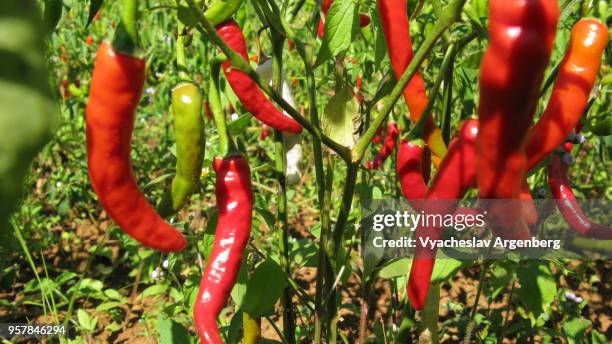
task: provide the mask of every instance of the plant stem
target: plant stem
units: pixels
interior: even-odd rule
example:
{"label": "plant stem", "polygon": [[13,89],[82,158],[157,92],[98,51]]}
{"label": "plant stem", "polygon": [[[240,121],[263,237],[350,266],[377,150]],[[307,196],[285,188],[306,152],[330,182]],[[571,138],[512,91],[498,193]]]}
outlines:
{"label": "plant stem", "polygon": [[[185,39],[183,33],[185,26],[178,17],[177,13],[177,24],[178,34],[175,47],[177,68],[179,77],[182,81],[192,81],[192,80],[187,71],[187,66],[185,54],[185,45],[184,43]],[[180,0],[176,0],[177,8],[180,4]]]}
{"label": "plant stem", "polygon": [[462,8],[467,0],[453,0],[438,19],[434,27],[417,51],[410,63],[397,83],[391,92],[386,98],[384,106],[373,120],[371,124],[352,151],[352,162],[359,164],[363,158],[366,150],[375,135],[377,130],[386,118],[402,94],[404,89],[417,71],[424,59],[430,52],[441,35],[454,23],[459,20]]}
{"label": "plant stem", "polygon": [[451,65],[447,71],[444,81],[443,101],[442,108],[443,114],[441,128],[442,135],[445,145],[449,145],[451,133],[452,102],[452,98],[453,94],[452,90],[453,86],[453,77],[454,65]]}
{"label": "plant stem", "polygon": [[506,313],[503,320],[499,337],[498,337],[496,342],[501,343],[505,335],[507,328],[508,321],[511,308],[511,303],[516,282],[514,278],[512,278],[512,282],[511,287],[506,306]]}
{"label": "plant stem", "polygon": [[369,282],[362,282],[363,284],[362,293],[361,310],[359,326],[359,337],[358,344],[365,344],[365,342],[367,331],[367,322],[369,307],[367,297],[367,292],[369,288]]}
{"label": "plant stem", "polygon": [[474,330],[474,326],[473,320],[477,311],[478,306],[481,295],[484,288],[486,274],[488,270],[492,263],[484,261],[483,268],[480,275],[478,288],[475,300],[471,310],[466,329],[466,334],[463,343],[466,344],[470,344],[472,335]]}
{"label": "plant stem", "polygon": [[245,73],[269,96],[286,112],[299,123],[305,129],[339,155],[344,161],[350,161],[350,152],[348,148],[340,144],[324,134],[320,128],[315,127],[292,106],[284,100],[280,94],[272,89],[267,83],[240,55],[235,53],[221,38],[218,34],[210,21],[199,11],[197,6],[193,0],[186,0],[189,4],[200,25],[198,29],[219,48],[220,48],[230,61],[233,67],[239,69]]}
{"label": "plant stem", "polygon": [[[357,179],[357,175],[359,168],[359,164],[351,163],[347,165],[346,180],[339,212],[334,230],[332,234],[333,236],[331,241],[326,244],[326,252],[329,260],[330,272],[338,271],[337,260],[337,256],[339,248],[343,241],[344,233],[350,212]],[[328,311],[329,327],[328,344],[334,344],[336,337],[337,312],[336,301],[336,294],[335,289],[328,291],[329,295],[328,302],[329,304]]]}
{"label": "plant stem", "polygon": [[574,237],[571,242],[572,245],[580,249],[595,250],[609,253],[612,252],[612,240],[597,239],[593,239],[581,237]]}
{"label": "plant stem", "polygon": [[219,137],[219,150],[221,155],[226,155],[229,153],[230,145],[230,141],[229,134],[226,123],[225,114],[221,102],[219,90],[219,75],[221,66],[220,61],[216,60],[211,62],[211,70],[209,83],[208,98],[209,104],[218,133]]}
{"label": "plant stem", "polygon": [[[439,343],[438,332],[439,302],[440,300],[440,284],[436,283],[430,287],[422,314],[421,329],[421,336],[428,339],[426,342],[434,344]],[[428,330],[428,334],[424,332]]]}
{"label": "plant stem", "polygon": [[[333,169],[328,166],[326,179],[323,163],[323,154],[321,141],[313,135],[312,142],[314,156],[315,170],[319,208],[321,219],[321,232],[319,240],[319,247],[318,254],[315,299],[315,326],[314,330],[315,336],[315,343],[321,343],[322,335],[322,325],[324,317],[324,311],[322,303],[324,288],[323,284],[327,262],[325,250],[331,228],[329,215],[330,209],[332,182],[333,184]],[[311,122],[316,128],[320,127],[318,115],[316,93],[316,87],[314,73],[310,65],[312,58],[312,53],[311,49],[305,49],[303,45],[298,45],[297,49],[304,62],[306,71],[306,81],[310,106],[309,109],[309,117]]]}
{"label": "plant stem", "polygon": [[[323,295],[327,295],[327,290],[326,286],[332,282],[326,277],[330,274],[328,270],[332,270],[329,265],[329,261],[326,250],[331,232],[331,221],[330,217],[331,205],[331,192],[333,185],[333,179],[334,171],[331,158],[327,158],[327,173],[325,178],[324,197],[322,204],[321,217],[321,230],[319,242],[318,259],[318,267],[316,279],[315,302],[315,339],[313,343],[320,344],[324,335],[323,323],[327,320],[323,299]],[[328,280],[326,284],[326,279]]]}
{"label": "plant stem", "polygon": [[[279,227],[279,250],[282,257],[281,262],[281,266],[287,275],[291,277],[291,270],[289,256],[289,239],[288,226],[287,205],[286,182],[285,174],[286,164],[285,154],[286,148],[284,144],[283,135],[280,131],[275,131],[275,143],[276,153],[275,162],[276,174],[279,182],[278,197],[278,210],[277,214]],[[284,41],[282,37],[273,30],[271,30],[272,44],[273,48],[272,63],[272,86],[275,91],[282,93],[283,81],[283,69],[282,52]],[[283,328],[285,338],[289,344],[295,344],[295,317],[293,312],[292,295],[291,287],[287,286],[283,291]]]}

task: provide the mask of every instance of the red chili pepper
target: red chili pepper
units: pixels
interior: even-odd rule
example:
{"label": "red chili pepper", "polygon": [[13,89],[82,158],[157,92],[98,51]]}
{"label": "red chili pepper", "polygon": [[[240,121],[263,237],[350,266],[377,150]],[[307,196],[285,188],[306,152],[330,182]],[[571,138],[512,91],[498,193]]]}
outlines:
{"label": "red chili pepper", "polygon": [[580,122],[583,112],[587,104],[589,95],[596,80],[603,52],[607,45],[608,39],[608,27],[594,18],[586,18],[577,22],[572,29],[569,46],[560,67],[551,96],[546,109],[541,118],[534,127],[530,130],[525,149],[528,159],[528,169],[532,169],[561,143]]}
{"label": "red chili pepper", "polygon": [[200,286],[198,297],[194,307],[194,317],[197,330],[202,342],[213,344],[223,344],[217,323],[217,319],[221,311],[226,304],[242,263],[243,253],[248,243],[252,222],[252,212],[253,200],[249,166],[247,160],[241,156],[230,156],[222,159],[217,157],[214,161],[213,166],[217,176],[215,190],[218,213],[218,217],[214,243]]}
{"label": "red chili pepper", "polygon": [[607,227],[592,222],[583,212],[575,197],[568,179],[567,171],[568,169],[567,165],[563,163],[558,155],[554,154],[548,169],[548,180],[553,196],[556,200],[557,207],[564,218],[573,229],[584,236],[601,239],[612,239],[612,228]]}
{"label": "red chili pepper", "polygon": [[392,153],[395,147],[396,142],[399,135],[399,131],[396,122],[389,122],[387,126],[387,131],[382,148],[380,150],[376,155],[372,161],[367,162],[366,168],[371,170],[372,169],[380,167]]}
{"label": "red chili pepper", "polygon": [[[457,200],[462,198],[466,191],[476,183],[476,137],[478,133],[478,121],[472,119],[466,121],[462,126],[458,137],[451,142],[448,153],[442,161],[438,171],[433,180],[432,185],[425,198],[428,202],[424,204],[424,213],[429,214],[453,214],[457,209]],[[417,246],[410,273],[407,290],[409,299],[413,307],[418,310],[422,309],[428,292],[435,259],[436,251],[422,246],[417,239]],[[417,238],[426,237],[436,240],[440,238],[441,232],[439,228],[427,228],[419,227],[416,232]]]}
{"label": "red chili pepper", "polygon": [[102,206],[122,230],[144,245],[165,252],[182,250],[186,244],[185,238],[174,228],[165,222],[148,202],[139,189],[132,174],[130,157],[131,139],[136,110],[141,96],[145,78],[145,63],[143,59],[117,52],[108,44],[102,43],[99,48],[91,82],[89,102],[86,111],[87,144],[89,173],[92,184]]}
{"label": "red chili pepper", "polygon": [[[401,191],[413,209],[420,210],[422,206],[422,202],[417,201],[425,198],[429,189],[427,186],[427,179],[423,173],[424,167],[422,163],[427,155],[427,149],[421,140],[411,141],[403,140],[400,141],[397,156],[397,174],[400,180]],[[473,214],[478,213],[475,209],[462,207],[457,209],[456,214]]]}
{"label": "red chili pepper", "polygon": [[[290,117],[285,115],[276,108],[273,104],[264,94],[253,80],[245,73],[232,67],[229,61],[223,62],[223,68],[228,82],[243,105],[245,109],[262,122],[273,128],[284,132],[288,132],[298,134],[302,131],[300,124]],[[248,57],[245,39],[237,23],[233,19],[220,24],[216,27],[217,31],[226,44],[248,61]]]}
{"label": "red chili pepper", "polygon": [[[393,69],[397,78],[400,78],[409,64],[413,57],[409,28],[409,21],[407,13],[407,1],[403,0],[378,0],[377,2],[390,59]],[[404,97],[410,111],[410,116],[413,122],[417,123],[421,116],[428,102],[428,97],[426,91],[425,81],[417,71],[404,90]],[[429,148],[437,158],[442,158],[446,153],[447,149],[442,137],[441,132],[435,125],[431,116],[426,120],[425,127],[425,140]]]}
{"label": "red chili pepper", "polygon": [[321,7],[324,15],[325,14],[326,15],[331,7],[332,3],[333,5],[334,0],[323,0]]}
{"label": "red chili pepper", "polygon": [[[559,11],[557,1],[545,0],[524,0],[520,1],[490,0],[489,11],[489,24],[490,42],[482,61],[480,76],[480,102],[479,111],[480,127],[478,141],[478,181],[479,195],[481,199],[517,199],[527,169],[527,159],[523,148],[536,106],[541,82],[551,53]],[[519,201],[515,205],[506,203],[500,208],[500,203],[496,201],[489,210],[489,216],[496,234],[509,239],[525,239],[530,237],[529,230],[519,214],[521,210]]]}
{"label": "red chili pepper", "polygon": [[396,169],[400,182],[401,189],[403,194],[413,209],[417,210],[421,209],[422,203],[417,201],[425,198],[428,190],[423,174],[422,158],[425,152],[425,147],[424,142],[418,140],[412,142],[402,139],[399,144],[397,155]]}

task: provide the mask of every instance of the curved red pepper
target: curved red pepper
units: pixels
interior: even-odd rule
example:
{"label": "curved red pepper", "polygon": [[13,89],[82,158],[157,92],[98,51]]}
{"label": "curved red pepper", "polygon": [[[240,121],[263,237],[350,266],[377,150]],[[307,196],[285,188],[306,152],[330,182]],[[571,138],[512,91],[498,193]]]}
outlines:
{"label": "curved red pepper", "polygon": [[389,122],[387,126],[387,132],[384,141],[383,145],[372,161],[367,162],[366,167],[368,169],[372,169],[380,167],[392,153],[395,147],[396,142],[399,135],[399,131],[396,122]]}
{"label": "curved red pepper", "polygon": [[217,157],[212,164],[217,175],[215,190],[218,213],[218,217],[214,243],[200,286],[198,297],[194,307],[194,317],[197,330],[203,343],[218,344],[223,344],[217,323],[217,319],[221,311],[226,304],[242,263],[243,253],[248,243],[251,230],[253,200],[249,166],[247,160],[241,156],[232,156],[221,159]]}
{"label": "curved red pepper", "polygon": [[556,202],[558,208],[564,218],[573,229],[584,236],[601,239],[612,239],[612,228],[606,227],[602,225],[594,223],[584,214],[573,193],[567,174],[567,165],[563,163],[559,155],[554,154],[548,169],[548,182]]}
{"label": "curved red pepper", "polygon": [[[241,102],[245,109],[260,121],[277,130],[298,134],[303,130],[300,124],[292,118],[283,114],[274,105],[259,88],[255,82],[245,73],[232,67],[229,61],[223,62],[223,69],[227,80],[234,92]],[[216,30],[226,44],[247,61],[248,57],[245,39],[238,24],[233,19],[217,25]]]}
{"label": "curved red pepper", "polygon": [[528,170],[533,168],[559,145],[564,142],[566,138],[579,123],[588,101],[589,95],[597,78],[602,54],[607,45],[608,39],[608,28],[601,22],[593,18],[586,18],[577,22],[572,29],[569,47],[561,64],[559,70],[551,96],[546,109],[541,118],[530,130],[525,149],[528,161],[527,166]]}
{"label": "curved red pepper", "polygon": [[[550,57],[559,13],[558,2],[553,0],[523,0],[519,1],[491,0],[489,9],[490,15],[489,24],[490,42],[482,61],[480,79],[480,98],[479,113],[480,127],[478,141],[478,181],[479,195],[481,199],[517,199],[527,169],[527,160],[523,148],[536,106],[542,79]],[[496,206],[489,208],[489,215],[497,235],[510,239],[526,239],[530,237],[529,230],[519,214],[521,210],[520,203],[509,207],[505,202],[502,210]]]}
{"label": "curved red pepper", "polygon": [[[424,143],[417,141],[412,142],[405,140],[401,140],[398,148],[396,169],[400,182],[401,190],[404,196],[413,209],[420,210],[423,202],[418,201],[425,198],[429,189],[423,171],[424,167],[422,162],[428,155]],[[480,213],[477,210],[472,208],[460,207],[455,212],[456,215],[475,215]]]}
{"label": "curved red pepper", "polygon": [[131,140],[136,111],[142,92],[145,80],[145,60],[117,52],[108,43],[102,43],[98,50],[91,83],[89,100],[86,111],[86,122],[88,165],[89,175],[94,189],[100,200],[101,205],[122,230],[145,246],[166,252],[183,250],[187,242],[182,234],[164,221],[141,193],[133,177],[130,158]]}
{"label": "curved red pepper", "polygon": [[405,197],[413,209],[420,210],[423,204],[417,200],[422,200],[426,196],[428,189],[422,171],[423,171],[422,160],[425,150],[424,143],[418,141],[412,142],[402,139],[399,144],[397,155],[396,169],[399,179],[402,192]]}
{"label": "curved red pepper", "polygon": [[[403,0],[378,0],[377,3],[389,54],[391,64],[398,80],[402,75],[412,59],[413,55],[409,29],[409,21],[407,13],[407,1]],[[409,82],[404,90],[404,97],[410,111],[410,116],[413,122],[417,123],[421,116],[428,102],[425,82],[421,75],[417,71]],[[435,125],[431,116],[426,119],[424,138],[429,148],[436,157],[443,158],[447,150],[442,137],[441,132]]]}
{"label": "curved red pepper", "polygon": [[[400,182],[401,190],[404,196],[413,209],[420,210],[422,203],[417,201],[425,198],[428,191],[427,181],[423,172],[424,167],[422,161],[429,155],[425,154],[426,149],[423,143],[419,141],[411,142],[405,140],[401,140],[398,148],[397,159],[397,174]],[[521,190],[520,198],[523,209],[522,216],[529,225],[537,224],[538,219],[537,213],[528,184],[524,180]],[[477,210],[470,208],[458,208],[455,214],[473,214]]]}
{"label": "curved red pepper", "polygon": [[[426,195],[425,200],[437,201],[425,203],[424,209],[425,214],[453,214],[457,209],[457,200],[462,198],[466,191],[476,184],[476,137],[478,133],[478,121],[473,119],[465,121],[460,130],[459,137],[453,140],[449,146],[449,151],[441,163],[438,172],[433,179],[431,187]],[[431,276],[434,267],[436,251],[422,246],[417,239],[417,246],[410,273],[407,290],[409,299],[413,307],[418,310],[422,309],[425,303],[430,284]],[[441,235],[440,229],[435,227],[427,228],[418,227],[416,233],[417,238],[424,237],[429,237],[433,240],[438,240]]]}

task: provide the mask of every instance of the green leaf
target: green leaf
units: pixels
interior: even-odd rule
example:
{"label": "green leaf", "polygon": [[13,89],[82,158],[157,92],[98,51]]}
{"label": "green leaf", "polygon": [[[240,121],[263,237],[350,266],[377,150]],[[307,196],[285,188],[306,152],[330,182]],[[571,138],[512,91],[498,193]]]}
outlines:
{"label": "green leaf", "polygon": [[434,266],[432,273],[431,280],[431,284],[443,282],[451,278],[461,269],[472,264],[472,261],[463,260],[459,260],[446,257],[448,258],[437,259]]}
{"label": "green leaf", "polygon": [[403,258],[397,260],[391,261],[388,263],[379,271],[378,276],[382,278],[388,279],[407,275],[410,271],[412,260],[413,259]]}
{"label": "green leaf", "polygon": [[[248,270],[247,263],[247,259],[242,260],[241,268],[239,272],[235,283],[232,289],[231,294],[232,299],[237,307],[235,308],[240,308],[241,306],[246,292],[248,275],[247,270]],[[246,253],[243,255],[246,257]]]}
{"label": "green leaf", "polygon": [[518,269],[517,276],[521,286],[517,292],[518,297],[521,303],[534,320],[541,314],[550,309],[552,303],[556,294],[557,288],[555,280],[546,262],[542,263],[533,261],[529,261],[526,266],[522,266]]}
{"label": "green leaf", "polygon": [[325,107],[322,119],[322,126],[324,133],[335,141],[351,149],[355,143],[353,136],[355,130],[354,125],[354,119],[357,114],[359,105],[354,96],[352,88],[345,86],[338,90]]}
{"label": "green leaf", "polygon": [[123,304],[124,303],[116,301],[112,301],[110,302],[106,302],[99,304],[96,308],[97,311],[101,312],[105,312],[109,310],[117,308]]}
{"label": "green leaf", "polygon": [[104,293],[108,298],[119,301],[123,299],[122,295],[116,290],[114,289],[106,289],[104,292]]}
{"label": "green leaf", "polygon": [[72,287],[69,289],[69,293],[72,293],[77,292],[80,294],[91,294],[102,291],[104,285],[101,281],[88,278],[84,278],[81,283],[78,291],[74,290],[76,289],[76,285]]}
{"label": "green leaf", "polygon": [[322,45],[319,51],[314,67],[315,68],[335,56],[348,49],[359,29],[359,21],[356,4],[350,0],[335,0],[331,6],[326,18],[325,29]]}
{"label": "green leaf", "polygon": [[154,285],[147,288],[140,294],[140,298],[144,298],[157,295],[162,294],[166,292],[168,288],[168,286],[163,284],[157,284],[159,285]]}
{"label": "green leaf", "polygon": [[99,11],[104,1],[105,0],[90,0],[90,2],[88,18],[86,25],[87,28],[91,23],[96,15]]}
{"label": "green leaf", "polygon": [[567,337],[568,344],[573,344],[582,343],[584,338],[585,333],[588,328],[591,324],[590,320],[579,318],[573,318],[573,319],[566,321],[563,327]]}
{"label": "green leaf", "polygon": [[246,128],[250,123],[252,117],[253,116],[247,113],[241,116],[237,119],[233,121],[228,124],[228,128],[230,135],[238,135],[244,132]]}
{"label": "green leaf", "polygon": [[374,64],[375,68],[379,69],[383,67],[382,62],[387,55],[387,46],[380,18],[378,11],[374,11],[372,18],[372,23],[375,29],[375,43]]}
{"label": "green leaf", "polygon": [[227,344],[238,344],[243,337],[243,310],[238,310],[231,319],[229,327],[227,340]]}
{"label": "green leaf", "polygon": [[507,285],[512,279],[514,275],[515,265],[509,262],[503,261],[497,261],[493,266],[491,270],[491,277],[490,282],[493,289],[491,299],[495,299],[499,294],[505,290]]}
{"label": "green leaf", "polygon": [[609,342],[605,334],[603,334],[594,329],[591,332],[591,342],[594,344],[608,344]]}
{"label": "green leaf", "polygon": [[257,207],[254,208],[255,212],[261,216],[270,230],[274,230],[276,221],[276,218],[274,214],[268,210],[263,208]]}
{"label": "green leaf", "polygon": [[193,341],[189,333],[185,327],[181,324],[163,315],[159,315],[157,319],[157,330],[159,337],[159,343],[177,344],[192,343]]}
{"label": "green leaf", "polygon": [[256,267],[251,279],[247,282],[247,290],[243,302],[243,310],[255,318],[273,315],[275,311],[274,307],[287,283],[285,274],[279,265],[271,259],[268,259]]}
{"label": "green leaf", "polygon": [[[86,311],[82,309],[78,309],[77,312],[77,318],[79,325],[80,326],[85,329],[90,331],[94,329],[95,329],[95,324],[94,320]],[[93,329],[92,327],[93,324]]]}

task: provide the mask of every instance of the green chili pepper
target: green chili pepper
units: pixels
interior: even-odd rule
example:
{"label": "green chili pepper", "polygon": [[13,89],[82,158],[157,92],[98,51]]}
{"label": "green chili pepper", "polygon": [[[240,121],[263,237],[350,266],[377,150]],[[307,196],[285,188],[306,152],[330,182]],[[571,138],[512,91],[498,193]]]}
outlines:
{"label": "green chili pepper", "polygon": [[176,144],[176,174],[172,182],[170,190],[165,194],[158,207],[158,211],[162,217],[167,217],[179,211],[185,204],[198,185],[200,178],[204,155],[205,140],[204,135],[204,125],[202,113],[202,97],[199,87],[192,83],[181,83],[172,90],[172,102],[174,129]]}
{"label": "green chili pepper", "polygon": [[215,0],[207,9],[205,13],[206,18],[215,26],[231,18],[233,15],[239,8],[242,3],[242,0]]}
{"label": "green chili pepper", "polygon": [[22,191],[22,183],[32,161],[41,148],[50,139],[57,120],[57,106],[49,88],[48,75],[44,53],[44,27],[34,1],[24,0],[4,0],[0,12],[0,56],[2,56],[2,67],[0,73],[0,129],[3,133],[0,137],[0,255],[2,251],[2,244],[7,242],[3,234],[10,233],[6,228],[8,218],[15,208]]}

